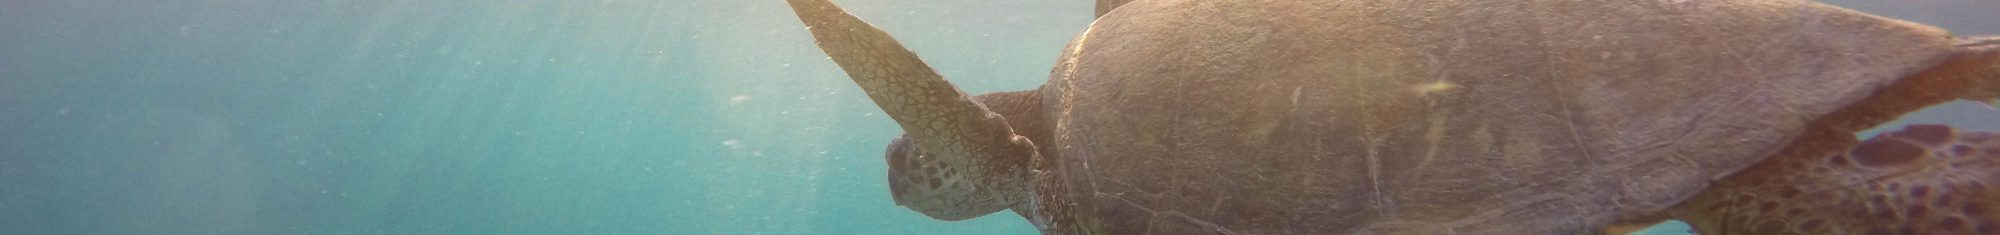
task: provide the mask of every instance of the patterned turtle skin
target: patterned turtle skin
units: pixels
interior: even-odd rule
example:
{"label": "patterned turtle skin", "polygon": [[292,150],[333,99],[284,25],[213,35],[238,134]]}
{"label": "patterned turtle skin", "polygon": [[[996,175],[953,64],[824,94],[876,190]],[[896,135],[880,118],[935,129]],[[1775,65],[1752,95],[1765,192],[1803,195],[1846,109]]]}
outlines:
{"label": "patterned turtle skin", "polygon": [[[1048,234],[1593,234],[1612,224],[1651,222],[1686,215],[1698,227],[1724,231],[1778,220],[1733,207],[1766,188],[1722,190],[1770,179],[1736,172],[1788,156],[1826,156],[1857,147],[1851,134],[1929,105],[1960,99],[1990,100],[2000,89],[2000,53],[1989,38],[1955,38],[1941,29],[1799,0],[1642,1],[1154,0],[1099,2],[1101,16],[1069,43],[1045,84],[1034,90],[971,96],[959,90],[884,32],[824,0],[787,0],[821,47],[906,132],[885,151],[895,203],[940,220],[962,220],[1011,209]],[[1874,221],[1826,219],[1821,226],[1864,232],[1883,229],[1855,223]],[[1988,217],[1961,216],[1961,231],[1976,231]],[[1721,200],[1729,211],[1704,208],[1702,200]]]}
{"label": "patterned turtle skin", "polygon": [[1676,217],[1687,221],[1703,234],[2000,234],[2000,180],[2000,132],[1962,131],[1941,125],[1911,125],[1900,131],[1882,134],[1858,143],[1855,148],[1828,155],[1779,155],[1718,181],[1703,193],[1672,210]]}

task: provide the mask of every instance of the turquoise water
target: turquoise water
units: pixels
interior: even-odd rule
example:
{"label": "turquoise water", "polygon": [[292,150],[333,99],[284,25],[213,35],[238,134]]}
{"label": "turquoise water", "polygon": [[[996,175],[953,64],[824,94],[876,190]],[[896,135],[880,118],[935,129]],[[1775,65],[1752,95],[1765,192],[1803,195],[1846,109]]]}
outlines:
{"label": "turquoise water", "polygon": [[[1018,216],[1002,214],[961,222],[939,222],[894,206],[889,198],[880,151],[899,131],[813,46],[805,30],[782,1],[401,1],[397,0],[185,1],[0,1],[0,234],[1031,234],[1034,230]],[[1029,89],[1041,82],[1063,44],[1091,19],[1089,1],[839,0],[851,11],[891,32],[965,89],[976,92]],[[1883,7],[1879,12],[1978,33],[2000,33],[1990,12],[1993,1],[1957,1],[1929,9]],[[1959,103],[1912,119],[2000,130],[2000,114]]]}

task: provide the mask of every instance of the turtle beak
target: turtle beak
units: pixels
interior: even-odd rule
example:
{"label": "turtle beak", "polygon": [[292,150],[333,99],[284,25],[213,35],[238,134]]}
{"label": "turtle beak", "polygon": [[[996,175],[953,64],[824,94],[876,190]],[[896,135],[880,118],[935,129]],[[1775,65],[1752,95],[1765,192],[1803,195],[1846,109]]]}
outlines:
{"label": "turtle beak", "polygon": [[912,151],[910,143],[906,135],[900,135],[892,140],[885,151],[885,160],[889,164],[887,175],[888,178],[893,200],[897,206],[908,206],[905,198],[911,196],[910,185],[902,182],[909,177],[906,173],[910,169],[908,166],[915,162],[913,159],[909,159],[909,155]]}

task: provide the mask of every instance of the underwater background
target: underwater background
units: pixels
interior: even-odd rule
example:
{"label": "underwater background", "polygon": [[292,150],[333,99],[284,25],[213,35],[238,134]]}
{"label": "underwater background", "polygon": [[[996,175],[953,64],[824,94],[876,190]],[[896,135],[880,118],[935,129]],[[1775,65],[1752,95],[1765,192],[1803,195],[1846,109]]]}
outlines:
{"label": "underwater background", "polygon": [[[0,0],[0,234],[1033,234],[1032,226],[1016,215],[1001,213],[963,222],[939,222],[894,205],[888,194],[881,150],[900,132],[813,44],[802,24],[781,0],[556,1],[512,0],[205,0],[159,1],[77,0]],[[970,93],[1025,90],[1042,83],[1062,46],[1091,20],[1091,0],[837,0],[843,7],[889,32]],[[1835,1],[1865,12],[1940,26],[1964,34],[2000,34],[2000,1],[1992,0]],[[1899,122],[1951,123],[1962,128],[2000,131],[2000,112],[1962,101],[1913,115]],[[1649,232],[1670,234],[1686,230],[1670,224]]]}

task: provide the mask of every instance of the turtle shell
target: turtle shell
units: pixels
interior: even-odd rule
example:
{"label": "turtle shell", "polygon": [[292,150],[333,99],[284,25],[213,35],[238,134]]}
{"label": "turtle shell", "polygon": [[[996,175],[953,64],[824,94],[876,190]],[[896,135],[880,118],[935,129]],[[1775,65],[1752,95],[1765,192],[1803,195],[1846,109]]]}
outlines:
{"label": "turtle shell", "polygon": [[1068,229],[1117,234],[1253,233],[1258,234],[1399,233],[1542,234],[1587,233],[1618,218],[1631,218],[1662,210],[1704,189],[1709,182],[1751,165],[1806,135],[1811,126],[1946,58],[1952,39],[1942,30],[1805,1],[1277,1],[1149,0],[1132,2],[1106,14],[1075,39],[1041,93],[1052,141],[1037,144],[1053,157],[1037,190],[1041,212],[1072,217]]}

